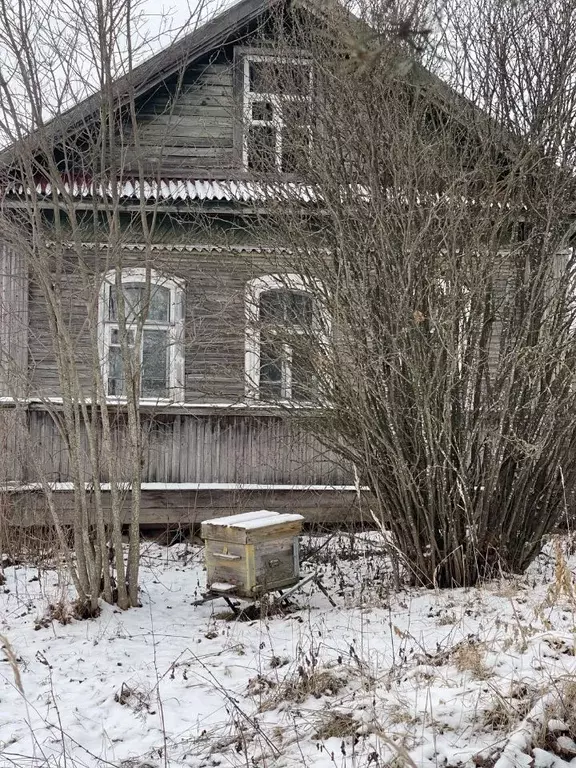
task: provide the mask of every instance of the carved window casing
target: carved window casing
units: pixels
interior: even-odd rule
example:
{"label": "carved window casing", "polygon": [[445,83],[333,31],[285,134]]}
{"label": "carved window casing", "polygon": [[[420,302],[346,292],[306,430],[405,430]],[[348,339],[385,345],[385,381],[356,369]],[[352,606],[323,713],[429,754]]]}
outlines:
{"label": "carved window casing", "polygon": [[[125,399],[130,381],[126,370],[125,351],[140,382],[140,399],[146,401],[182,401],[184,393],[184,351],[183,347],[184,303],[184,290],[182,281],[172,278],[167,278],[153,271],[142,269],[127,269],[122,271],[119,281],[115,270],[106,274],[101,285],[99,307],[100,333],[100,354],[105,394],[110,399]],[[125,323],[121,322],[122,304]]]}
{"label": "carved window casing", "polygon": [[246,291],[246,393],[249,398],[270,402],[288,401],[294,403],[310,403],[318,400],[318,386],[312,356],[321,349],[326,337],[326,323],[322,322],[324,317],[314,292],[315,287],[296,275],[266,275],[249,281]]}

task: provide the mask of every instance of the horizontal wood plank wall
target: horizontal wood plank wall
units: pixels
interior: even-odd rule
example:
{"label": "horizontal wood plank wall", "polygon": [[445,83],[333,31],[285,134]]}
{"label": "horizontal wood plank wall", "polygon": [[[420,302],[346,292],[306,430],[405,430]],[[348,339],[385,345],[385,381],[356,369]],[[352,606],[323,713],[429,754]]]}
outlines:
{"label": "horizontal wood plank wall", "polygon": [[5,244],[0,243],[0,396],[25,396],[27,392],[27,376],[28,354],[27,338],[28,330],[28,271],[24,256]]}
{"label": "horizontal wood plank wall", "polygon": [[[142,415],[142,427],[144,439],[143,482],[276,484],[285,485],[346,485],[352,483],[351,474],[339,459],[296,423],[281,417],[246,415],[213,415],[200,416],[177,414],[173,415]],[[51,415],[42,409],[29,412],[30,450],[26,480],[30,482],[65,482],[70,480],[69,455]],[[119,417],[114,432],[119,465],[126,453],[127,432],[123,418]],[[88,449],[84,440],[87,476],[89,480]],[[108,476],[102,475],[101,480],[106,481]]]}
{"label": "horizontal wood plank wall", "polygon": [[13,408],[0,408],[0,483],[22,482],[25,477],[28,460],[27,415],[23,406]]}
{"label": "horizontal wood plank wall", "polygon": [[[46,308],[46,301],[42,290],[32,274],[29,289],[29,323],[28,346],[29,392],[31,397],[56,397],[60,395],[60,384],[56,354]],[[61,277],[60,293],[62,318],[69,331],[76,354],[76,366],[80,382],[86,386],[86,392],[88,397],[93,359],[97,359],[97,351],[91,348],[86,325],[87,307],[93,297],[82,284],[77,274],[71,272]],[[59,279],[54,275],[54,283]]]}
{"label": "horizontal wood plank wall", "polygon": [[212,252],[204,254],[186,254],[187,259],[181,263],[181,274],[186,279],[185,368],[186,401],[190,402],[211,400],[236,401],[244,398],[245,288],[247,282],[255,272],[268,270],[263,264],[259,269],[255,257],[249,254],[235,252],[227,253]]}
{"label": "horizontal wood plank wall", "polygon": [[138,118],[138,140],[133,146],[127,145],[124,154],[124,171],[138,173],[138,160],[142,161],[144,169],[172,176],[211,175],[215,172],[233,168],[235,164],[234,144],[235,96],[233,90],[232,48],[224,49],[189,68],[181,76],[181,81],[174,79],[157,89],[153,96],[139,107]]}
{"label": "horizontal wood plank wall", "polygon": [[[213,250],[199,253],[190,251],[154,250],[148,257],[141,252],[125,252],[124,268],[144,266],[147,258],[160,273],[183,279],[185,286],[185,402],[236,402],[244,398],[245,285],[253,276],[279,271],[278,261],[270,255],[229,250],[223,244],[223,251]],[[30,394],[36,397],[53,397],[60,395],[57,365],[46,312],[45,301],[40,288],[32,281],[30,287],[30,317],[29,350]],[[94,289],[88,290],[74,271],[64,276],[61,290],[64,319],[70,331],[77,354],[77,365],[80,380],[90,393],[90,374],[98,352],[90,346],[86,325],[87,308],[93,301]],[[97,254],[88,252],[83,255],[84,262],[98,273]]]}

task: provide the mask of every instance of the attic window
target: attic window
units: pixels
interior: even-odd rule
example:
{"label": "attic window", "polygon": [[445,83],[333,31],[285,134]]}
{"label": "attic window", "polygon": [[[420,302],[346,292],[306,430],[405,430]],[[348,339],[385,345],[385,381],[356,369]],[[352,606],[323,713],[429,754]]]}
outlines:
{"label": "attic window", "polygon": [[260,173],[296,173],[301,170],[309,149],[311,136],[310,113],[312,77],[311,63],[308,59],[256,54],[247,54],[242,58],[243,88],[243,108],[244,112],[242,153],[244,169]]}

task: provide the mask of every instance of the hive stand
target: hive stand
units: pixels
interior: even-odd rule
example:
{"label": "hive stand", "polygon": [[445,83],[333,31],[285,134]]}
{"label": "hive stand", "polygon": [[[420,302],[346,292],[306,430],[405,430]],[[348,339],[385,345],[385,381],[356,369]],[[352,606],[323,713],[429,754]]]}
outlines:
{"label": "hive stand", "polygon": [[[249,600],[249,599],[237,594],[235,585],[222,583],[213,584],[206,592],[202,593],[202,598],[193,602],[193,606],[201,605],[207,602],[222,598],[228,605],[236,616],[240,615],[238,599]],[[286,601],[299,590],[310,583],[315,584],[318,588],[326,597],[333,607],[337,607],[337,605],[324,586],[318,573],[313,573],[305,576],[289,589],[285,591],[278,589],[279,596],[276,602],[280,604]],[[258,600],[253,598],[252,601],[254,604]]]}

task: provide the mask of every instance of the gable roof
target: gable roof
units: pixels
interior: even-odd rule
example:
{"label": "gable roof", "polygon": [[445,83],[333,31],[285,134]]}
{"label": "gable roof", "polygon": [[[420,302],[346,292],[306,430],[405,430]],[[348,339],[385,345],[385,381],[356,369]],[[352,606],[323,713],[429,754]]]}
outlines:
{"label": "gable roof", "polygon": [[[317,17],[326,19],[330,16],[338,27],[340,18],[350,23],[371,41],[374,32],[367,23],[357,18],[338,0],[240,0],[195,30],[140,64],[129,73],[113,82],[114,97],[119,107],[129,99],[136,99],[155,89],[176,73],[216,49],[228,44],[241,42],[247,27],[274,9],[286,4],[297,4]],[[241,174],[229,172],[221,176],[212,174],[199,177],[173,175],[141,179],[129,178],[119,180],[115,192],[126,203],[137,200],[182,202],[186,201],[253,202],[265,199],[271,188],[265,184],[251,183]],[[24,138],[0,152],[0,162],[8,170],[20,145],[34,152],[42,152],[42,142],[53,143],[81,128],[93,117],[97,117],[101,101],[101,92],[97,91]],[[53,191],[59,195],[63,192],[77,199],[105,199],[113,196],[110,183],[103,187],[89,179],[63,178],[61,188],[54,187],[39,175],[31,185],[40,197],[51,198]],[[491,120],[443,81],[417,62],[412,61],[412,68],[416,81],[431,88],[443,108],[454,102],[466,111],[481,118],[481,123],[493,125]],[[16,175],[3,186],[3,192],[18,197],[31,195],[31,188]],[[304,185],[302,195],[307,202],[317,201],[317,197]],[[336,17],[331,17],[330,11],[339,13]],[[510,142],[510,136],[505,135],[506,143]]]}
{"label": "gable roof", "polygon": [[[240,0],[240,1],[134,68],[129,74],[121,77],[113,83],[116,98],[120,104],[127,99],[139,97],[159,85],[176,72],[183,66],[188,66],[198,59],[212,50],[233,40],[238,31],[272,8],[281,4],[284,0]],[[98,91],[56,117],[21,140],[33,145],[35,137],[53,139],[81,124],[98,111],[102,92]],[[15,148],[22,142],[16,142],[0,152],[0,160],[8,164],[13,157]]]}

